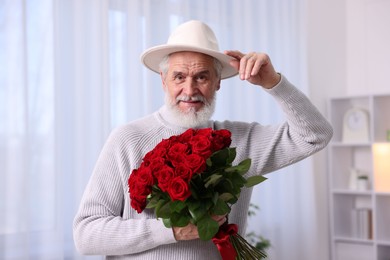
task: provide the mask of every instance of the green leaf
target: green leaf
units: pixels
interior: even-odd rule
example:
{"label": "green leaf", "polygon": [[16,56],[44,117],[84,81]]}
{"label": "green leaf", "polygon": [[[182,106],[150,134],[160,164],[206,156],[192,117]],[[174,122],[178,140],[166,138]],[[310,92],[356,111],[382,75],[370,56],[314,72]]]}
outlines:
{"label": "green leaf", "polygon": [[197,227],[200,239],[205,241],[209,240],[214,237],[217,232],[218,232],[219,228],[218,222],[214,220],[207,214],[201,219],[197,222]]}
{"label": "green leaf", "polygon": [[[244,186],[247,181],[242,175],[236,172],[232,173],[230,173],[226,174],[226,178],[223,183],[223,191],[228,192],[234,195],[236,195],[240,193],[242,187],[244,187]],[[220,188],[220,187],[215,188],[220,192],[222,191]]]}
{"label": "green leaf", "polygon": [[210,157],[206,160],[206,164],[208,167],[212,167],[213,164],[211,158]]}
{"label": "green leaf", "polygon": [[167,219],[164,218],[163,221],[164,226],[167,228],[172,228],[171,222],[169,218]]}
{"label": "green leaf", "polygon": [[209,199],[201,200],[189,200],[187,201],[188,211],[194,220],[195,222],[199,220],[201,218],[208,212],[210,208],[214,205],[213,200],[208,198]]}
{"label": "green leaf", "polygon": [[267,178],[263,176],[259,175],[261,176],[253,176],[248,178],[247,181],[245,185],[247,187],[251,187],[260,183],[266,180]]}
{"label": "green leaf", "polygon": [[233,183],[232,182],[230,179],[227,178],[222,182],[221,183],[218,187],[219,191],[224,191],[232,194],[236,194]]}
{"label": "green leaf", "polygon": [[189,207],[188,211],[195,222],[197,222],[207,213],[209,208],[204,204],[199,202],[199,206],[197,207]]}
{"label": "green leaf", "polygon": [[193,210],[195,210],[201,206],[201,201],[199,200],[192,200],[188,199],[186,202],[186,204],[188,208],[188,209]]}
{"label": "green leaf", "polygon": [[212,213],[216,215],[224,215],[229,213],[231,209],[229,205],[224,201],[220,199],[218,199],[216,204],[213,208]]}
{"label": "green leaf", "polygon": [[158,218],[158,212],[163,205],[167,203],[169,203],[169,201],[162,199],[160,199],[157,203],[155,207],[155,213]]}
{"label": "green leaf", "polygon": [[228,152],[229,152],[227,160],[227,163],[230,164],[233,162],[236,156],[236,148],[234,147],[230,147],[232,148],[228,148]]}
{"label": "green leaf", "polygon": [[235,148],[226,148],[218,151],[217,151],[210,156],[210,160],[207,164],[208,166],[219,167],[225,166],[230,164],[234,159],[235,155],[236,157]]}
{"label": "green leaf", "polygon": [[[197,184],[196,180],[192,179],[190,182],[190,188],[192,197],[198,200],[199,198],[199,188]],[[197,177],[196,175],[195,178]]]}
{"label": "green leaf", "polygon": [[219,196],[219,200],[220,199],[224,201],[227,202],[234,198],[235,196],[233,194],[226,192],[222,194]]}
{"label": "green leaf", "polygon": [[156,215],[159,219],[159,217],[164,218],[170,218],[171,212],[170,208],[170,204],[169,202],[165,202],[165,203],[160,206],[161,207],[156,207]]}
{"label": "green leaf", "polygon": [[210,176],[205,180],[207,182],[204,185],[207,189],[210,185],[215,186],[219,183],[219,182],[223,176],[219,174],[213,174]]}
{"label": "green leaf", "polygon": [[179,212],[183,210],[186,206],[186,204],[182,201],[176,200],[178,201],[174,201],[170,203],[170,207],[171,211],[175,212]]}
{"label": "green leaf", "polygon": [[230,167],[225,169],[226,172],[237,172],[243,175],[243,174],[247,173],[251,165],[251,159],[248,158],[248,159],[241,161],[238,165]]}
{"label": "green leaf", "polygon": [[146,208],[153,208],[157,207],[157,206],[159,202],[159,198],[160,200],[159,196],[153,196],[150,200],[146,206]]}
{"label": "green leaf", "polygon": [[212,201],[213,205],[216,205],[219,198],[219,194],[216,190],[214,193],[213,199],[212,197]]}
{"label": "green leaf", "polygon": [[186,214],[180,213],[173,212],[175,213],[172,213],[170,220],[172,226],[181,227],[187,226],[188,225],[190,221],[190,217]]}

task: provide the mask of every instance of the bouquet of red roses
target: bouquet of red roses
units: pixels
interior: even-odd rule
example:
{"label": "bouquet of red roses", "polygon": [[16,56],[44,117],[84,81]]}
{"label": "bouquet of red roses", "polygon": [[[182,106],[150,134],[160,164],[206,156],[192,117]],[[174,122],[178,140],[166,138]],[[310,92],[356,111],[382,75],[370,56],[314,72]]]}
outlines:
{"label": "bouquet of red roses", "polygon": [[234,167],[232,163],[236,156],[236,149],[230,147],[231,141],[231,132],[225,129],[217,130],[207,129],[190,129],[181,134],[163,140],[152,150],[145,155],[139,168],[132,171],[128,181],[131,202],[131,206],[140,214],[145,208],[154,208],[156,217],[162,219],[166,227],[183,227],[191,223],[197,226],[200,239],[205,240],[212,239],[220,251],[223,259],[260,259],[266,255],[247,243],[237,232],[237,226],[233,224],[225,224],[220,227],[216,221],[212,219],[212,215],[226,215],[231,211],[231,207],[238,199],[241,190],[244,186],[250,187],[267,179],[262,176],[253,176],[246,179],[242,176],[250,169],[251,159],[244,160]]}

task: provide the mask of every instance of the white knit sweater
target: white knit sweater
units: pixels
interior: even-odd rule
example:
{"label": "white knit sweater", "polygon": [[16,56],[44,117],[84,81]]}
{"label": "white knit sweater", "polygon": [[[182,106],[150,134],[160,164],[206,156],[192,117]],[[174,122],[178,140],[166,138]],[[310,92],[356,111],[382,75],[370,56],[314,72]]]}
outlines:
{"label": "white knit sweater", "polygon": [[[129,175],[134,168],[138,168],[144,155],[163,139],[181,133],[187,129],[172,124],[167,108],[163,107],[151,115],[115,129],[111,134],[102,150],[84,194],[77,214],[74,220],[74,239],[77,249],[84,254],[106,255],[108,259],[131,259],[154,260],[158,259],[175,260],[191,260],[220,259],[219,253],[213,243],[198,240],[188,241],[175,241],[172,230],[164,226],[161,220],[156,219],[152,211],[147,209],[139,215],[130,206],[127,182]],[[232,147],[237,147],[236,161],[252,158],[252,166],[246,176],[269,173],[303,159],[324,148],[332,136],[332,127],[304,95],[288,82],[283,76],[281,82],[271,90],[265,90],[274,97],[286,116],[286,122],[280,125],[270,126],[264,126],[257,123],[251,123],[224,121],[210,121],[202,127],[210,127],[214,129],[229,129],[232,133]],[[244,235],[247,221],[247,215],[252,189],[244,189],[229,215],[229,222],[238,224],[240,233]]]}

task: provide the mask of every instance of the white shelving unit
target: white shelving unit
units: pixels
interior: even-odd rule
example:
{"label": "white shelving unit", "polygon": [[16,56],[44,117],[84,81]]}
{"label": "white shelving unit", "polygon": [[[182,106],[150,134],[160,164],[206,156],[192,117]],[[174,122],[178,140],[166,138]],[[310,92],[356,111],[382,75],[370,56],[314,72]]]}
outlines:
{"label": "white shelving unit", "polygon": [[[329,100],[328,107],[329,118],[334,128],[334,137],[328,148],[328,167],[331,238],[332,260],[390,260],[390,145],[388,134],[390,127],[390,94],[388,95],[373,95],[333,98]],[[349,109],[356,107],[362,108],[369,113],[369,141],[343,143],[343,121],[344,115]],[[366,189],[356,188],[357,178],[361,175],[368,176],[368,185]]]}

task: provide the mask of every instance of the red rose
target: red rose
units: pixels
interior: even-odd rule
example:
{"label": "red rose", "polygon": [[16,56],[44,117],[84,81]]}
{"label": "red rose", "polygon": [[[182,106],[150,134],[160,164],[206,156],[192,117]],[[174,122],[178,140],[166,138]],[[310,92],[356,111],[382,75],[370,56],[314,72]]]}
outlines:
{"label": "red rose", "polygon": [[213,150],[216,151],[229,147],[231,143],[231,132],[225,129],[221,129],[221,130],[215,130],[212,136]]}
{"label": "red rose", "polygon": [[167,149],[169,148],[160,147],[156,147],[151,151],[146,154],[143,159],[143,163],[144,162],[146,166],[150,166],[149,165],[152,161],[156,159],[165,157],[167,153]]}
{"label": "red rose", "polygon": [[154,184],[154,178],[152,174],[151,169],[142,165],[141,166],[136,172],[136,186],[140,187],[144,187],[144,190],[138,190],[137,193],[145,195],[148,195],[150,192],[151,188]]}
{"label": "red rose", "polygon": [[206,168],[206,161],[202,156],[195,154],[191,154],[186,157],[186,163],[193,173],[202,173]]}
{"label": "red rose", "polygon": [[171,181],[174,176],[174,170],[170,167],[166,165],[164,165],[161,169],[154,173],[156,177],[158,182],[158,186],[161,190],[165,192],[168,188]]}
{"label": "red rose", "polygon": [[[139,180],[140,176],[138,173],[139,171],[139,169],[134,169],[131,174],[128,180],[129,192],[134,194],[136,193],[138,194],[144,190],[144,184],[140,184]],[[142,170],[140,166],[141,172]]]}
{"label": "red rose", "polygon": [[187,182],[189,182],[192,177],[193,172],[192,171],[187,165],[183,164],[178,164],[175,168],[175,177],[180,177]]}
{"label": "red rose", "polygon": [[129,191],[133,191],[135,189],[137,181],[137,175],[138,169],[134,169],[130,175],[128,181]]}
{"label": "red rose", "polygon": [[173,167],[175,167],[179,165],[184,164],[186,163],[186,159],[187,155],[185,154],[179,153],[174,154],[170,155],[169,162],[171,163]]}
{"label": "red rose", "polygon": [[178,143],[174,143],[170,148],[167,155],[168,161],[175,167],[180,164],[183,164],[185,161],[185,157],[187,153],[188,153],[190,149],[188,144]]}
{"label": "red rose", "polygon": [[131,207],[137,211],[139,213],[140,213],[145,209],[146,205],[146,197],[144,196],[132,195],[130,196],[131,202]]}
{"label": "red rose", "polygon": [[198,136],[194,136],[190,142],[190,143],[192,147],[192,152],[201,156],[204,158],[209,158],[212,153],[212,143],[211,143],[209,138],[205,136],[201,135],[196,135]]}
{"label": "red rose", "polygon": [[195,130],[191,128],[187,130],[180,135],[179,136],[177,140],[182,143],[188,143],[195,134]]}
{"label": "red rose", "polygon": [[173,143],[179,142],[179,140],[180,136],[173,136],[169,137],[168,141],[172,144]]}
{"label": "red rose", "polygon": [[174,201],[178,200],[182,201],[185,201],[191,194],[191,192],[188,183],[185,181],[180,177],[176,177],[171,180],[169,187],[167,191],[173,202]]}
{"label": "red rose", "polygon": [[169,149],[168,154],[168,158],[173,155],[178,154],[186,154],[188,152],[189,148],[188,144],[178,143],[174,143]]}
{"label": "red rose", "polygon": [[165,159],[161,157],[157,158],[154,158],[150,163],[149,167],[153,175],[154,174],[155,176],[155,173],[165,166]]}
{"label": "red rose", "polygon": [[210,128],[206,128],[202,129],[198,129],[196,133],[198,135],[202,135],[208,137],[210,137],[212,134],[213,130]]}
{"label": "red rose", "polygon": [[159,143],[158,143],[154,149],[165,149],[167,150],[171,145],[171,139],[164,139]]}

